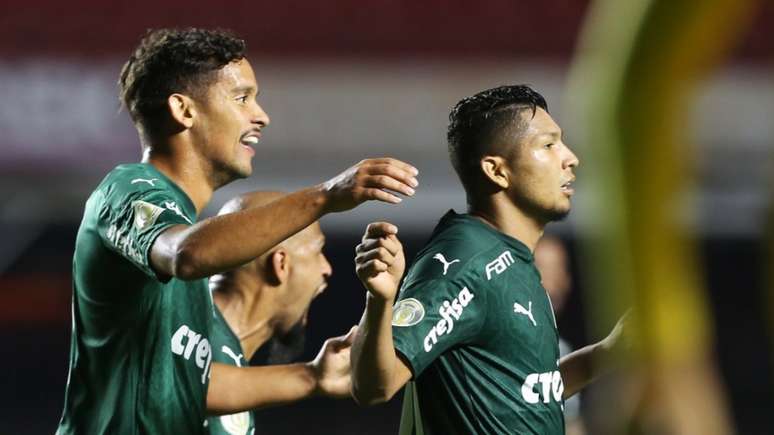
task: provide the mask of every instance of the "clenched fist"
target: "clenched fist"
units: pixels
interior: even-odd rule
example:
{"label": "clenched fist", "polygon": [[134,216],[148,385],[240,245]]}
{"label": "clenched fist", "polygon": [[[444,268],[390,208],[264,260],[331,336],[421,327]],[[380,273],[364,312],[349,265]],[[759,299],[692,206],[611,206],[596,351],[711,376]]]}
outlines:
{"label": "clenched fist", "polygon": [[356,272],[362,283],[373,296],[388,302],[392,304],[405,268],[405,259],[401,243],[397,237],[397,227],[387,222],[378,222],[369,224],[360,244],[356,248],[356,255],[355,260]]}

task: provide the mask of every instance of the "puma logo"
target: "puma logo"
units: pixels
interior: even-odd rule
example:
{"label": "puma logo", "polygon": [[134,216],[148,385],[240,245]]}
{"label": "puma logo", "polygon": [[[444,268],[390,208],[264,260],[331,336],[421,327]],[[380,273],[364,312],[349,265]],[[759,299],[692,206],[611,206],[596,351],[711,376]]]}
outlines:
{"label": "puma logo", "polygon": [[448,269],[453,263],[461,261],[459,259],[455,259],[451,261],[447,261],[442,253],[438,253],[433,256],[433,259],[435,259],[439,261],[443,264],[443,275],[445,276],[447,273]]}
{"label": "puma logo", "polygon": [[516,302],[513,307],[514,307],[514,311],[516,314],[520,314],[525,315],[530,319],[534,326],[537,326],[534,318],[532,312],[532,303],[533,302],[529,301],[529,310],[525,309],[522,305]]}
{"label": "puma logo", "polygon": [[223,345],[221,349],[221,351],[234,360],[236,366],[241,367],[241,359],[243,356],[243,354],[236,355],[230,348],[225,345]]}
{"label": "puma logo", "polygon": [[154,182],[158,180],[156,178],[150,179],[146,179],[138,178],[131,181],[131,184],[136,184],[142,182],[147,183],[153,187],[155,187],[155,186]]}
{"label": "puma logo", "polygon": [[172,211],[176,214],[182,218],[187,222],[192,225],[192,223],[190,219],[184,214],[176,203],[172,201],[164,201],[164,205],[168,210]]}

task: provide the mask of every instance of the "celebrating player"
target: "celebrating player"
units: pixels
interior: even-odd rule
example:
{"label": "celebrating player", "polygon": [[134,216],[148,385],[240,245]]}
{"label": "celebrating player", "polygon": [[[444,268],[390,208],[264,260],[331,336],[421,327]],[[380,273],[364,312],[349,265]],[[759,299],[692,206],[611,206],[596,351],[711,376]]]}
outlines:
{"label": "celebrating player", "polygon": [[[213,346],[213,361],[240,366],[286,363],[294,359],[303,349],[303,341],[309,307],[313,300],[325,290],[332,269],[322,250],[326,241],[319,224],[315,222],[271,249],[253,261],[234,270],[210,277],[210,286],[216,308],[216,315],[211,339]],[[349,397],[349,350],[354,332],[350,331],[347,337],[328,340],[320,353],[320,363],[344,385],[336,390],[345,392],[344,396]],[[251,411],[208,418],[210,435],[246,435],[255,430],[254,415]],[[285,195],[278,192],[253,192],[227,202],[220,210],[221,215],[267,204]]]}
{"label": "celebrating player", "polygon": [[176,30],[163,29],[148,33],[123,67],[119,82],[121,98],[139,133],[143,154],[142,163],[120,165],[108,174],[88,199],[76,242],[73,265],[73,322],[69,376],[59,434],[193,434],[206,432],[205,411],[225,414],[251,409],[275,400],[293,400],[314,393],[339,395],[347,384],[326,371],[319,361],[311,364],[242,368],[214,362],[210,339],[213,309],[206,278],[248,263],[281,241],[319,219],[322,214],[350,209],[367,200],[399,203],[398,194],[413,195],[416,171],[412,166],[392,159],[373,159],[360,162],[329,181],[282,197],[270,204],[196,222],[215,189],[252,173],[252,156],[270,119],[256,101],[259,90],[243,41],[225,32],[196,29]]}
{"label": "celebrating player", "polygon": [[546,224],[569,214],[577,158],[562,141],[562,131],[548,113],[545,99],[527,86],[505,86],[484,91],[459,102],[451,112],[448,139],[451,161],[466,191],[469,214],[448,213],[442,218],[406,276],[394,308],[393,303],[406,262],[394,226],[385,222],[370,224],[355,256],[357,273],[368,290],[365,311],[352,347],[353,395],[360,404],[373,404],[388,400],[409,381],[404,399],[401,434],[564,434],[563,399],[577,392],[598,374],[590,359],[611,351],[621,331],[619,326],[603,341],[573,353],[560,361],[557,329],[550,303],[534,264],[533,252]]}

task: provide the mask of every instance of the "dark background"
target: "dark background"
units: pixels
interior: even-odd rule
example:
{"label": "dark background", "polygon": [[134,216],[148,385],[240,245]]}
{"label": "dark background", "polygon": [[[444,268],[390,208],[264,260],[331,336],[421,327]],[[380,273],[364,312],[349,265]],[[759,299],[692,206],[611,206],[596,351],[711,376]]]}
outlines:
{"label": "dark background", "polygon": [[[56,320],[19,322],[0,331],[0,340],[4,348],[2,404],[0,408],[0,434],[28,434],[53,433],[60,415],[67,372],[70,330],[69,319],[69,274],[72,249],[77,228],[76,223],[52,225],[2,277],[3,286],[18,282],[14,292],[27,293],[36,303],[29,307],[15,305],[15,310],[46,311],[48,306],[58,306]],[[774,400],[768,344],[770,340],[764,320],[765,295],[762,289],[762,256],[758,240],[717,238],[702,241],[702,252],[715,324],[717,349],[722,377],[729,394],[739,435],[770,434]],[[261,411],[258,421],[259,433],[294,434],[305,433],[328,434],[395,434],[398,427],[401,397],[401,392],[388,405],[362,409],[348,400],[313,399],[290,406]],[[353,271],[353,250],[360,236],[354,230],[351,234],[329,233],[325,251],[334,268],[329,288],[312,304],[304,360],[313,359],[325,338],[342,334],[360,320],[365,294]],[[597,337],[587,337],[583,317],[583,291],[579,282],[558,321],[561,334],[577,348]],[[412,258],[425,242],[428,234],[401,234],[408,258]],[[575,251],[573,241],[567,239],[571,252]]]}

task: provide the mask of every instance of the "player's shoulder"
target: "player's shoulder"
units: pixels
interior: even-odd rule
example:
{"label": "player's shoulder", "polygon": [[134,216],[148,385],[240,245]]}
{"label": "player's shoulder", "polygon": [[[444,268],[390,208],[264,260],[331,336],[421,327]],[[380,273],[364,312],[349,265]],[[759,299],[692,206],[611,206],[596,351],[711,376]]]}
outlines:
{"label": "player's shoulder", "polygon": [[437,279],[442,279],[450,281],[466,275],[474,277],[485,272],[485,265],[489,258],[500,252],[507,250],[507,246],[496,232],[486,227],[484,223],[468,215],[461,215],[450,211],[439,222],[425,247],[417,254],[407,277],[407,281],[421,281]]}
{"label": "player's shoulder", "polygon": [[115,194],[121,194],[127,192],[139,192],[170,189],[170,183],[168,179],[160,174],[152,165],[144,163],[133,163],[129,164],[123,164],[116,167],[107,174],[96,189],[106,195]]}
{"label": "player's shoulder", "polygon": [[[156,208],[161,207],[166,207],[180,215],[184,213],[188,215],[195,214],[192,203],[183,191],[169,179],[151,165],[146,163],[121,164],[107,174],[92,194],[90,201],[99,201],[105,206],[115,209],[124,209],[128,206],[134,206],[140,203],[148,203]],[[187,216],[185,220],[191,220]]]}

